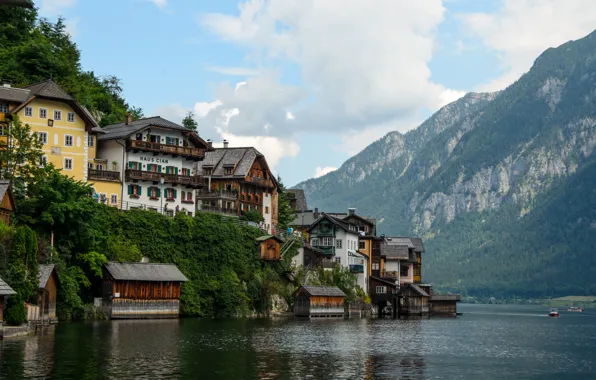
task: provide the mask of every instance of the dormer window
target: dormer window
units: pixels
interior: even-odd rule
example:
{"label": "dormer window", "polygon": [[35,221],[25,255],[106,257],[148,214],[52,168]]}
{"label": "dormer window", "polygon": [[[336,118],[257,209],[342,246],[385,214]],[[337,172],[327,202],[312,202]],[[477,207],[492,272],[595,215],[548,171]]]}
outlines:
{"label": "dormer window", "polygon": [[226,167],[228,168],[224,168],[224,171],[225,175],[232,175],[233,173],[233,167]]}
{"label": "dormer window", "polygon": [[213,168],[203,168],[203,171],[204,175],[212,175],[213,171]]}

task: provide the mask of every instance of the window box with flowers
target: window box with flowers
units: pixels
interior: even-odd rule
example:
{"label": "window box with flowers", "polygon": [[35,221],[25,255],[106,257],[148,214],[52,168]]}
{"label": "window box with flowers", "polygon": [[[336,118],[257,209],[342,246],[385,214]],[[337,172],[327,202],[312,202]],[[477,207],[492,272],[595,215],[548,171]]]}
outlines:
{"label": "window box with flowers", "polygon": [[140,196],[142,188],[140,185],[134,185],[130,184],[132,185],[128,185],[128,192],[129,198],[136,199],[138,199]]}
{"label": "window box with flowers", "polygon": [[147,196],[148,196],[150,200],[159,200],[161,196],[161,189],[157,187],[149,187],[148,189]]}
{"label": "window box with flowers", "polygon": [[167,188],[165,191],[165,196],[167,201],[174,202],[177,197],[177,190],[172,188]]}

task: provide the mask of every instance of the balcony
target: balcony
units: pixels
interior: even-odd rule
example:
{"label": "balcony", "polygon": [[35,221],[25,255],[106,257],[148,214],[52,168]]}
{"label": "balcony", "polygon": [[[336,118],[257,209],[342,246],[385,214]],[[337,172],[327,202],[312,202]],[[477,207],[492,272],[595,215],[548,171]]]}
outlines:
{"label": "balcony", "polygon": [[352,273],[364,273],[364,265],[362,264],[350,264],[349,266],[351,274]]}
{"label": "balcony", "polygon": [[201,176],[188,176],[172,174],[166,174],[162,173],[138,170],[131,169],[127,169],[125,172],[126,181],[135,180],[142,180],[147,181],[160,182],[160,178],[164,178],[164,183],[168,183],[184,185],[190,187],[198,188],[204,186],[204,178]]}
{"label": "balcony", "polygon": [[397,271],[382,271],[381,274],[381,278],[385,279],[389,279],[396,280],[399,278],[399,272]]}
{"label": "balcony", "polygon": [[211,192],[204,190],[202,190],[197,192],[197,198],[200,199],[225,199],[236,200],[239,198],[238,197],[237,193],[229,191],[211,191]]}
{"label": "balcony", "polygon": [[119,182],[120,180],[120,172],[116,171],[99,170],[93,169],[88,169],[88,179],[91,180],[97,180],[110,181]]}
{"label": "balcony", "polygon": [[237,210],[235,209],[225,208],[214,206],[205,205],[201,205],[199,211],[204,212],[214,213],[218,213],[237,216]]}
{"label": "balcony", "polygon": [[252,176],[248,175],[245,179],[246,182],[254,184],[259,186],[271,188],[273,187],[273,185],[272,180],[259,177]]}
{"label": "balcony", "polygon": [[127,150],[146,151],[158,154],[159,153],[177,156],[181,156],[198,161],[204,159],[205,155],[205,149],[179,146],[136,140],[129,140],[127,143]]}

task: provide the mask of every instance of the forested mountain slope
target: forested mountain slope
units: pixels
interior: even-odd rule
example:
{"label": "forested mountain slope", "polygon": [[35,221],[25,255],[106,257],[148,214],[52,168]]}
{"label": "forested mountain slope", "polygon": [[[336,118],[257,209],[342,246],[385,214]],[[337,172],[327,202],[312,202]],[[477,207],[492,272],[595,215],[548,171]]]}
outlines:
{"label": "forested mountain slope", "polygon": [[494,94],[471,94],[443,108],[415,130],[402,135],[394,132],[372,144],[331,174],[301,183],[297,187],[305,189],[309,204],[324,209],[344,209],[350,206],[381,221],[378,230],[388,234],[416,234],[425,237],[429,249],[426,257],[425,280],[444,284],[471,294],[496,294],[529,296],[595,292],[596,269],[593,251],[596,246],[595,219],[591,209],[594,150],[596,142],[596,33],[546,51],[538,57],[530,71],[505,90]]}

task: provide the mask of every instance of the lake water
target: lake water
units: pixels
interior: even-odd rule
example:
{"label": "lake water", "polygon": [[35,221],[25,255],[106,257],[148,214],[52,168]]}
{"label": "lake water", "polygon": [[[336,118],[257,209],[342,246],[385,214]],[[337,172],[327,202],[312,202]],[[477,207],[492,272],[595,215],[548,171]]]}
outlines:
{"label": "lake water", "polygon": [[465,314],[455,319],[405,320],[378,319],[324,320],[230,320],[220,321],[189,319],[176,320],[67,323],[45,329],[35,337],[9,339],[0,344],[0,379],[40,378],[45,379],[371,379],[596,379],[596,310],[588,310],[584,313],[562,313],[559,319],[547,318],[547,307],[496,305],[462,305],[457,308]]}

